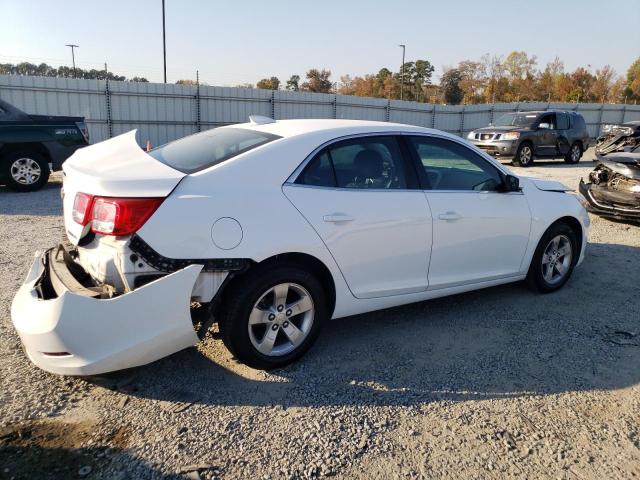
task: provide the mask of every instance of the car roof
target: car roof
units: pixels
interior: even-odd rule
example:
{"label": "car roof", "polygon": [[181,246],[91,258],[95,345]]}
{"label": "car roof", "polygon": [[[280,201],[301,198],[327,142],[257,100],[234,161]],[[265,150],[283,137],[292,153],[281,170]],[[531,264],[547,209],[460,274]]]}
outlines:
{"label": "car roof", "polygon": [[522,110],[515,112],[506,112],[504,113],[517,114],[536,114],[555,113],[559,113],[574,114],[578,115],[580,113],[574,111],[566,110],[554,109],[550,109],[548,110],[540,110],[528,111]]}
{"label": "car roof", "polygon": [[257,124],[253,123],[246,123],[230,125],[222,128],[244,128],[271,134],[286,138],[323,132],[336,137],[357,134],[373,132],[407,132],[444,134],[444,132],[417,126],[397,123],[375,121],[332,119],[296,119],[292,120],[279,120],[268,123]]}

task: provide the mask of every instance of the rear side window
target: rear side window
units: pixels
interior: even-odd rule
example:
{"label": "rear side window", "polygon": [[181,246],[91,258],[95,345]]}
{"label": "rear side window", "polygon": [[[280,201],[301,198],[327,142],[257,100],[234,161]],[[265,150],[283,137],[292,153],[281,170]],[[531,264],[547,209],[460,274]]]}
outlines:
{"label": "rear side window", "polygon": [[258,131],[236,128],[217,128],[186,137],[164,145],[153,150],[149,154],[155,159],[177,170],[187,173],[193,173],[223,162],[248,151],[282,137]]}
{"label": "rear side window", "polygon": [[572,115],[572,128],[584,130],[586,130],[586,125],[583,117],[579,114],[576,114]]}
{"label": "rear side window", "polygon": [[335,143],[319,152],[310,162],[295,182],[299,184],[354,189],[407,189],[407,173],[410,168],[403,155],[396,139],[392,136],[371,136],[347,140]]}
{"label": "rear side window", "polygon": [[564,113],[558,113],[556,114],[557,124],[557,129],[562,130],[568,129],[569,128],[567,115]]}

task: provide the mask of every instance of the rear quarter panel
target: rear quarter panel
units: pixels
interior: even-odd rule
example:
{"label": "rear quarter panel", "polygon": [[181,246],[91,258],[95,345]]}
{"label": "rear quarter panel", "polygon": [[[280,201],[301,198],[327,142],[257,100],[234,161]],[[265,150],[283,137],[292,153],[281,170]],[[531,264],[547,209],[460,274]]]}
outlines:
{"label": "rear quarter panel", "polygon": [[[286,148],[279,148],[274,142],[235,159],[185,177],[138,233],[151,247],[164,256],[172,258],[247,258],[259,262],[279,254],[288,253],[304,253],[319,259],[331,272],[336,288],[336,306],[334,316],[339,316],[343,305],[354,300],[335,261],[318,235],[301,214],[283,194],[282,185],[293,171],[317,145],[316,140],[288,139]],[[213,241],[212,228],[216,220],[226,217],[233,218],[241,225],[242,237],[239,245],[230,249],[219,248]]]}

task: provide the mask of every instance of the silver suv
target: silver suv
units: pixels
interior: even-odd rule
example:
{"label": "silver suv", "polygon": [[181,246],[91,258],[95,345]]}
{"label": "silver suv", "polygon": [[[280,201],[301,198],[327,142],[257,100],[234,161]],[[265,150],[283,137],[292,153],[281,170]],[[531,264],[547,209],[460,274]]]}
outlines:
{"label": "silver suv", "polygon": [[533,111],[527,112],[508,113],[501,116],[492,125],[471,131],[467,137],[470,142],[495,157],[513,158],[513,163],[519,166],[527,167],[533,164],[534,158],[563,158],[568,163],[577,163],[589,145],[589,136],[584,119],[579,113],[566,111]]}

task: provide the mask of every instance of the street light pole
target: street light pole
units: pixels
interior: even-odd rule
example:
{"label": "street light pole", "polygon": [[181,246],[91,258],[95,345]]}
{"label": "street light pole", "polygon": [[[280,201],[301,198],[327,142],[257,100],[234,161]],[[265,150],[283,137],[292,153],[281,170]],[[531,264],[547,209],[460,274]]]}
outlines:
{"label": "street light pole", "polygon": [[401,96],[400,100],[403,100],[403,96],[404,76],[405,54],[405,47],[406,47],[403,43],[398,46],[401,47],[403,52],[402,54],[401,75]]}
{"label": "street light pole", "polygon": [[165,0],[162,0],[162,19],[163,41],[163,52],[164,74],[164,81],[165,85],[167,83],[166,60],[166,40],[165,17]]}
{"label": "street light pole", "polygon": [[75,59],[74,50],[75,48],[79,48],[79,46],[74,44],[67,44],[65,46],[71,47],[72,55],[73,73],[75,79],[76,76],[76,72]]}

